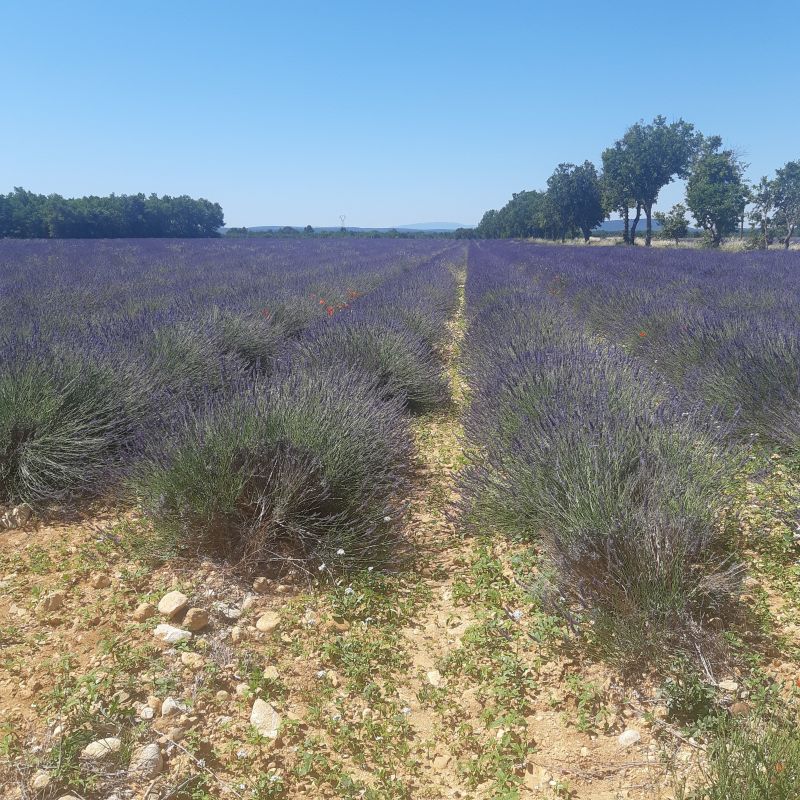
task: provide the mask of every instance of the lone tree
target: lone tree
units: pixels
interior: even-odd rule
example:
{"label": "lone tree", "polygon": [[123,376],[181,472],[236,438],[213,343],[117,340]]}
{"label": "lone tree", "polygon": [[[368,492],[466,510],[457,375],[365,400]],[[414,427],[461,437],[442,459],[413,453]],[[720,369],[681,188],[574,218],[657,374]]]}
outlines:
{"label": "lone tree", "polygon": [[702,137],[696,132],[694,126],[680,119],[667,125],[665,116],[656,116],[650,124],[639,122],[629,128],[620,143],[625,156],[626,173],[631,184],[630,188],[637,210],[630,234],[630,242],[635,244],[635,237],[641,209],[646,213],[646,231],[645,244],[650,247],[652,236],[652,207],[656,203],[660,190],[675,178],[686,178]]}
{"label": "lone tree", "polygon": [[776,212],[775,220],[782,230],[784,236],[783,241],[784,247],[788,249],[792,236],[800,224],[800,160],[786,163],[783,168],[776,170],[776,176],[774,181],[775,201]]}
{"label": "lone tree", "polygon": [[678,203],[667,213],[655,212],[654,217],[662,225],[662,237],[675,240],[676,247],[679,243],[679,239],[687,236],[688,228],[687,209],[683,204]]}
{"label": "lone tree", "polygon": [[713,246],[719,246],[724,235],[735,232],[742,217],[749,193],[743,179],[744,166],[732,150],[722,150],[722,139],[718,136],[712,136],[704,140],[701,150],[692,167],[687,183],[687,204],[701,228],[709,235]]}
{"label": "lone tree", "polygon": [[581,231],[585,242],[589,241],[591,230],[607,217],[600,181],[596,168],[591,162],[585,161],[583,165],[578,166],[566,163],[559,164],[547,182],[547,194],[546,213],[549,221],[563,241],[567,234],[577,229]]}

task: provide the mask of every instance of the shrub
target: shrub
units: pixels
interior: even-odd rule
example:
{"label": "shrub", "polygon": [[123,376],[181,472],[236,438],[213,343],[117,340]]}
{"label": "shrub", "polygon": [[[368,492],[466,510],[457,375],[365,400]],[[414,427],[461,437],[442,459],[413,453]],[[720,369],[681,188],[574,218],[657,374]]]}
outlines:
{"label": "shrub", "polygon": [[296,369],[312,371],[332,365],[342,364],[358,369],[375,378],[377,382],[390,396],[400,398],[411,410],[422,411],[445,403],[448,398],[448,385],[443,373],[443,368],[430,345],[401,324],[384,319],[375,314],[348,314],[340,320],[328,325],[319,326],[300,339],[290,351],[291,362]]}
{"label": "shrub", "polygon": [[236,357],[249,367],[264,372],[269,372],[287,336],[287,330],[284,326],[265,314],[242,315],[218,311],[212,315],[210,323],[221,352]]}
{"label": "shrub", "polygon": [[374,565],[386,561],[401,512],[401,498],[406,485],[411,448],[400,401],[380,396],[376,382],[351,369],[338,366],[311,372],[298,371],[277,377],[269,387],[258,384],[225,398],[214,396],[200,412],[188,408],[166,445],[155,448],[138,473],[133,485],[155,524],[161,542],[173,551],[210,552],[235,562],[245,569],[294,563],[306,567],[313,563]]}
{"label": "shrub", "polygon": [[678,795],[684,800],[793,800],[800,796],[800,739],[797,735],[797,720],[771,717],[759,714],[743,719],[721,717],[708,751],[702,784],[691,792]]}
{"label": "shrub", "polygon": [[0,503],[26,502],[35,505],[96,492],[116,478],[125,464],[127,451],[146,417],[144,384],[140,384],[135,370],[126,370],[123,365],[110,365],[85,353],[47,353],[29,347],[10,354],[0,378]]}

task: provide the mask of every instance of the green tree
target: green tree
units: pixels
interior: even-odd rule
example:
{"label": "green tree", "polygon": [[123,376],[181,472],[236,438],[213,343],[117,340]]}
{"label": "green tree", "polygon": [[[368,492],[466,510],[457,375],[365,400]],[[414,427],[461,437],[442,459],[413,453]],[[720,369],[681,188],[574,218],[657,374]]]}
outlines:
{"label": "green tree", "polygon": [[792,236],[800,224],[800,161],[790,161],[777,171],[774,183],[775,191],[775,205],[776,209],[775,220],[782,229],[784,247],[788,249]]}
{"label": "green tree", "polygon": [[673,239],[677,246],[680,238],[687,236],[688,228],[687,209],[685,205],[678,203],[672,207],[668,213],[655,212],[654,217],[662,226],[661,234],[664,238]]}
{"label": "green tree", "polygon": [[760,231],[759,240],[759,246],[763,249],[767,249],[773,238],[774,232],[774,218],[776,194],[774,182],[763,176],[750,192],[749,200],[753,204],[748,215],[752,224],[758,227]]}
{"label": "green tree", "polygon": [[718,135],[706,138],[692,168],[687,183],[687,203],[698,224],[711,238],[712,246],[719,246],[724,235],[735,232],[742,217],[749,193],[743,179],[744,166],[732,150],[722,150],[722,140]]}
{"label": "green tree", "polygon": [[630,207],[635,205],[634,194],[635,172],[635,166],[632,161],[629,148],[621,141],[617,141],[613,146],[603,151],[602,155],[603,171],[601,183],[605,208],[609,211],[617,211],[624,221],[623,239],[626,244],[630,243]]}
{"label": "green tree", "polygon": [[605,219],[606,215],[600,181],[596,168],[591,162],[586,161],[581,165],[563,163],[558,166],[547,182],[548,205],[546,212],[562,240],[576,230],[580,230],[586,243],[588,242],[592,229]]}
{"label": "green tree", "polygon": [[637,209],[637,215],[631,230],[631,243],[635,243],[636,228],[641,210],[646,213],[646,233],[645,244],[650,247],[652,236],[652,207],[656,202],[661,189],[677,177],[686,178],[701,139],[693,125],[681,119],[668,124],[664,116],[657,116],[648,125],[641,121],[630,127],[622,138],[622,148],[626,155],[628,173],[632,183],[631,190]]}

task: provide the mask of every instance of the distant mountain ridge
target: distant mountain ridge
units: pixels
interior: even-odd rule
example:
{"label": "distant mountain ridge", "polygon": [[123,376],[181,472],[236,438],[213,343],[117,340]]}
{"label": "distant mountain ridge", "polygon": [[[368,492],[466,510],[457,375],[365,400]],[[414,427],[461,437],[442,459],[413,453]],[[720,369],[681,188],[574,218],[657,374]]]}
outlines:
{"label": "distant mountain ridge", "polygon": [[[381,227],[361,227],[349,225],[344,225],[348,230],[357,231],[369,231],[386,232],[391,230],[404,231],[417,231],[440,232],[453,231],[459,228],[473,228],[475,225],[465,225],[453,222],[424,222],[404,225]],[[306,225],[292,225],[288,226],[274,225],[262,225],[260,226],[246,226],[247,230],[256,232],[263,231],[277,231],[284,227],[291,227],[301,231]],[[341,226],[312,226],[314,230],[323,231],[334,231],[339,230]],[[222,231],[226,230],[232,226],[227,226]]]}

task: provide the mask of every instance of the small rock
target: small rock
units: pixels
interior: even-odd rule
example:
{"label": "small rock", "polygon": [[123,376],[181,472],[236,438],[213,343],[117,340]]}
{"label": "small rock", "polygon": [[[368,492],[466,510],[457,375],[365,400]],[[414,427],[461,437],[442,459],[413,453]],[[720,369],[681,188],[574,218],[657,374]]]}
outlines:
{"label": "small rock", "polygon": [[142,622],[153,617],[157,612],[155,606],[150,603],[142,603],[132,612],[132,618],[138,622]]}
{"label": "small rock", "polygon": [[239,619],[242,614],[242,610],[237,606],[217,601],[212,604],[212,609],[223,616],[226,620],[235,621]]}
{"label": "small rock", "polygon": [[230,696],[226,690],[220,690],[216,692],[215,698],[220,702],[224,702],[228,700]]}
{"label": "small rock", "polygon": [[183,652],[181,655],[181,661],[184,666],[194,670],[200,670],[204,665],[204,659],[200,654],[192,652]]}
{"label": "small rock", "polygon": [[250,722],[256,729],[260,735],[273,739],[277,738],[281,719],[276,710],[267,702],[259,698],[255,700],[251,713]]}
{"label": "small rock", "polygon": [[256,623],[256,628],[260,631],[266,633],[274,632],[278,627],[280,623],[280,618],[277,613],[270,611],[260,616]]}
{"label": "small rock", "polygon": [[265,679],[272,680],[278,680],[279,674],[277,669],[274,665],[270,665],[265,668],[263,675]]}
{"label": "small rock", "polygon": [[161,717],[168,717],[177,713],[186,711],[187,709],[186,705],[171,697],[167,697],[163,702],[161,709]]}
{"label": "small rock", "polygon": [[444,770],[448,765],[450,761],[449,757],[445,755],[439,755],[434,758],[433,763],[434,769],[439,770]]}
{"label": "small rock", "polygon": [[189,600],[187,596],[179,591],[175,590],[168,593],[162,597],[158,604],[158,612],[172,619],[177,616],[187,607]]}
{"label": "small rock", "polygon": [[31,782],[31,788],[38,791],[47,788],[51,781],[51,777],[47,772],[39,771],[34,776]]}
{"label": "small rock", "polygon": [[730,712],[735,716],[747,716],[750,712],[751,708],[748,702],[741,701],[737,701],[731,705]]}
{"label": "small rock", "polygon": [[237,644],[241,642],[245,639],[245,634],[243,630],[238,626],[234,626],[231,630],[230,634],[232,643]]}
{"label": "small rock", "polygon": [[160,749],[157,743],[151,743],[138,748],[133,752],[129,766],[128,771],[129,776],[144,779],[148,779],[153,778],[159,774],[163,767],[163,761]]}
{"label": "small rock", "polygon": [[46,612],[51,612],[59,610],[63,607],[66,594],[63,590],[57,590],[46,595],[40,602],[40,608]]}
{"label": "small rock", "polygon": [[618,742],[620,746],[625,748],[633,745],[637,743],[641,740],[641,735],[636,729],[626,729],[618,738]]}
{"label": "small rock", "polygon": [[350,624],[345,620],[334,619],[332,623],[332,628],[336,631],[342,633],[348,631],[350,628]]}
{"label": "small rock", "polygon": [[209,619],[209,614],[205,609],[194,607],[188,610],[182,624],[188,631],[196,632],[201,630],[208,625]]}
{"label": "small rock", "polygon": [[440,671],[434,669],[427,672],[427,679],[429,684],[434,687],[440,687],[442,678]]}
{"label": "small rock", "polygon": [[242,611],[246,611],[255,606],[257,601],[254,595],[248,595],[243,601],[241,607]]}
{"label": "small rock", "polygon": [[722,681],[718,683],[718,688],[724,691],[729,692],[736,692],[739,687],[738,683],[730,679]]}
{"label": "small rock", "polygon": [[168,644],[176,644],[183,641],[188,641],[192,635],[190,631],[185,630],[166,624],[159,624],[154,631],[155,637]]}
{"label": "small rock", "polygon": [[101,589],[109,587],[111,584],[111,579],[107,574],[103,573],[96,573],[91,577],[90,582],[91,586],[96,589]]}
{"label": "small rock", "polygon": [[313,610],[307,609],[304,615],[303,620],[305,625],[309,627],[314,627],[317,623],[317,617]]}
{"label": "small rock", "polygon": [[245,696],[249,691],[249,687],[247,683],[239,682],[235,687],[235,694],[240,697]]}
{"label": "small rock", "polygon": [[150,695],[147,699],[147,706],[154,710],[156,714],[160,713],[162,706],[162,700],[156,696]]}
{"label": "small rock", "polygon": [[87,760],[101,760],[110,757],[121,750],[121,739],[114,737],[109,737],[89,743],[81,752],[80,757]]}
{"label": "small rock", "polygon": [[188,667],[195,670],[202,669],[204,664],[206,663],[204,658],[198,653],[181,653],[181,663],[184,667]]}
{"label": "small rock", "polygon": [[584,746],[580,749],[580,753],[581,757],[588,757],[588,756],[590,752],[588,747]]}
{"label": "small rock", "polygon": [[269,590],[269,582],[267,578],[263,577],[259,577],[254,580],[253,585],[253,590],[260,594],[266,594]]}
{"label": "small rock", "polygon": [[154,709],[149,706],[145,705],[140,708],[139,713],[139,717],[144,720],[150,720],[154,719],[156,713]]}
{"label": "small rock", "polygon": [[182,728],[178,727],[171,727],[167,732],[167,738],[172,741],[177,742],[181,741],[185,736],[185,732]]}

